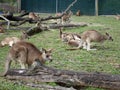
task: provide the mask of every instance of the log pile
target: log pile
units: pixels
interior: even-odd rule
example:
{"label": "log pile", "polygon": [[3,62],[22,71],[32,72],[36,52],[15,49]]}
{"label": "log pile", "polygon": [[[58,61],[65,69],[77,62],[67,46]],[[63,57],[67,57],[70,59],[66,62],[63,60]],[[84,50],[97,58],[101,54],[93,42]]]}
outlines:
{"label": "log pile", "polygon": [[7,79],[12,80],[18,80],[22,81],[21,80],[25,82],[34,82],[32,83],[39,82],[43,82],[48,83],[53,82],[59,85],[60,86],[65,87],[69,87],[69,88],[71,87],[78,90],[79,89],[82,87],[88,87],[88,86],[100,88],[111,90],[119,90],[120,88],[120,75],[114,75],[102,73],[96,72],[92,73],[82,72],[78,72],[66,70],[62,70],[56,69],[50,67],[44,66],[40,66],[40,67],[31,71],[25,70],[24,73],[19,73],[17,72],[21,70],[18,70],[14,69],[9,71],[6,77]]}

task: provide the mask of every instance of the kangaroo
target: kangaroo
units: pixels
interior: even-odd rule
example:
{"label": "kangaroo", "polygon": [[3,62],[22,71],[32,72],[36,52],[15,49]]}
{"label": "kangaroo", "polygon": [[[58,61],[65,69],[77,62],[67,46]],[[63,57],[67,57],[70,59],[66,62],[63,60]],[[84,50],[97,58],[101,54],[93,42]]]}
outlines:
{"label": "kangaroo", "polygon": [[70,20],[70,19],[73,14],[70,10],[69,13],[67,13],[64,15],[63,16],[61,19],[62,20],[62,24],[66,23],[67,21],[69,24]]}
{"label": "kangaroo", "polygon": [[113,41],[113,38],[107,33],[104,35],[103,35],[99,32],[95,30],[89,30],[84,32],[81,34],[81,36],[82,42],[81,42],[83,46],[83,49],[87,49],[87,51],[91,50],[95,50],[97,49],[92,49],[90,48],[91,42],[104,42],[105,40],[109,40]]}
{"label": "kangaroo", "polygon": [[39,18],[34,12],[30,12],[29,14],[29,18],[31,18],[33,20],[38,20]]}
{"label": "kangaroo", "polygon": [[115,16],[116,20],[120,20],[120,15],[117,15]]}
{"label": "kangaroo", "polygon": [[19,38],[15,37],[8,37],[4,38],[1,42],[1,45],[0,46],[2,47],[7,45],[11,47],[14,45],[12,44],[16,44],[14,43],[21,41]]}
{"label": "kangaroo", "polygon": [[21,38],[15,37],[7,37],[2,40],[0,44],[1,48],[2,47],[7,45],[11,47],[14,46],[12,45],[20,41],[24,41],[25,39],[29,39],[29,37],[25,31],[23,31],[21,36],[19,37]]}
{"label": "kangaroo", "polygon": [[71,33],[63,33],[61,29],[60,30],[60,38],[61,38],[63,42],[67,43],[69,46],[74,47],[76,48],[72,48],[66,50],[76,50],[80,48],[81,48],[82,44],[81,36],[79,34]]}
{"label": "kangaroo", "polygon": [[81,36],[78,34],[72,33],[68,33],[62,32],[61,28],[59,29],[60,33],[60,38],[61,38],[63,42],[67,42],[71,40],[80,40]]}
{"label": "kangaroo", "polygon": [[22,31],[22,35],[20,37],[21,40],[29,39],[30,37],[27,33],[26,31]]}
{"label": "kangaroo", "polygon": [[35,65],[38,65],[36,64],[39,59],[40,64],[42,65],[42,64],[44,65],[47,59],[48,60],[52,61],[52,59],[51,55],[52,49],[46,50],[47,49],[42,49],[40,52],[39,48],[38,50],[36,46],[31,43],[23,41],[19,42],[18,42],[11,47],[8,53],[5,64],[5,70],[3,76],[7,75],[8,70],[10,69],[11,63],[13,60],[19,62],[21,66],[21,69],[25,69],[26,68],[25,65],[29,66],[28,67],[28,69],[29,69]]}
{"label": "kangaroo", "polygon": [[4,26],[0,25],[0,33],[4,33],[5,32],[3,27]]}
{"label": "kangaroo", "polygon": [[80,10],[79,9],[76,13],[76,16],[80,16]]}

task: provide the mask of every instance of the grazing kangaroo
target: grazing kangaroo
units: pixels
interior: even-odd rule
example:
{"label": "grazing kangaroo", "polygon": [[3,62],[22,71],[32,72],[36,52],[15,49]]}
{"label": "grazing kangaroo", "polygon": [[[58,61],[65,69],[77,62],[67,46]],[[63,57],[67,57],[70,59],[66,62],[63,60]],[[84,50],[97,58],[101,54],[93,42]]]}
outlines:
{"label": "grazing kangaroo", "polygon": [[45,64],[46,60],[48,60],[52,61],[52,59],[51,55],[52,49],[48,50],[44,49],[41,50],[43,51],[41,51],[35,47],[32,43],[21,41],[22,42],[18,42],[11,47],[7,56],[5,64],[5,70],[3,76],[5,76],[10,68],[12,60],[19,62],[21,66],[21,69],[25,69],[26,68],[25,65],[29,66],[28,67],[28,69],[29,69],[34,66],[34,68],[39,59],[40,64]]}
{"label": "grazing kangaroo", "polygon": [[80,10],[79,9],[76,13],[76,16],[80,16]]}
{"label": "grazing kangaroo", "polygon": [[6,45],[10,46],[10,47],[14,46],[12,45],[20,41],[24,41],[25,39],[29,39],[29,37],[25,31],[23,31],[21,37],[20,38],[16,37],[7,37],[2,40],[0,44],[1,48],[2,47]]}
{"label": "grazing kangaroo", "polygon": [[104,42],[105,40],[109,40],[113,41],[113,38],[107,33],[104,35],[103,35],[97,31],[95,30],[90,30],[83,32],[81,35],[82,42],[83,46],[83,49],[87,49],[87,51],[91,50],[95,50],[97,49],[92,49],[90,48],[91,42]]}

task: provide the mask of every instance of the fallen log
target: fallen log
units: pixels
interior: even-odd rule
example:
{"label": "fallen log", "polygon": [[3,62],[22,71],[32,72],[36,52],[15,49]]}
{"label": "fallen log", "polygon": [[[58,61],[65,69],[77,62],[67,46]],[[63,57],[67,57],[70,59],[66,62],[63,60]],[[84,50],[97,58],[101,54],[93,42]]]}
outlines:
{"label": "fallen log", "polygon": [[83,27],[88,25],[86,24],[63,24],[65,25],[59,24],[53,24],[48,27],[51,29],[57,29],[63,27]]}
{"label": "fallen log", "polygon": [[35,26],[34,26],[28,29],[26,32],[27,35],[30,36],[34,35],[43,31],[47,31],[49,29],[47,27],[39,25]]}
{"label": "fallen log", "polygon": [[25,82],[54,82],[59,85],[61,86],[68,87],[73,87],[77,89],[77,88],[84,87],[88,87],[88,86],[100,88],[111,90],[120,90],[120,75],[114,75],[102,73],[96,72],[92,73],[82,72],[78,72],[66,70],[62,70],[56,69],[50,67],[44,66],[42,66],[38,68],[33,70],[33,71],[24,70],[24,72],[23,73],[19,73],[20,71],[20,69],[16,70],[17,69],[9,70],[9,72],[7,74],[6,78],[12,80],[21,80]]}
{"label": "fallen log", "polygon": [[31,83],[27,83],[26,86],[32,87],[39,88],[43,90],[77,90],[73,88],[72,87],[68,88],[67,87],[55,86],[45,85],[35,84]]}

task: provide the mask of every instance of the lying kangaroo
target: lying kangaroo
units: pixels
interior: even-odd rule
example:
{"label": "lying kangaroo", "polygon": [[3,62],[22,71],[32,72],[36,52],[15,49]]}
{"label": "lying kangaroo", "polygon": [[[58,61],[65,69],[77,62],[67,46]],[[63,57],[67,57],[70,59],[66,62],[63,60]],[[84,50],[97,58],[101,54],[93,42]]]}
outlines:
{"label": "lying kangaroo", "polygon": [[67,42],[71,40],[81,40],[81,36],[78,34],[72,33],[68,33],[62,32],[61,28],[59,29],[60,31],[60,38],[61,38],[63,42]]}
{"label": "lying kangaroo", "polygon": [[90,48],[91,42],[104,42],[106,40],[112,40],[113,42],[113,38],[107,33],[104,35],[103,35],[97,31],[95,30],[90,30],[83,32],[81,35],[82,42],[83,48],[83,49],[87,49],[87,51],[91,50],[95,50],[97,49],[92,49]]}
{"label": "lying kangaroo", "polygon": [[26,68],[25,65],[29,66],[28,67],[28,69],[29,69],[35,65],[36,65],[38,64],[34,64],[38,61],[38,59],[41,64],[45,64],[46,60],[48,60],[52,61],[52,59],[51,55],[52,49],[48,50],[44,49],[41,50],[43,51],[38,50],[32,43],[21,41],[22,42],[18,42],[11,47],[7,56],[5,66],[5,71],[3,75],[4,76],[5,76],[10,68],[12,60],[14,60],[20,63],[21,67],[21,69],[25,69]]}
{"label": "lying kangaroo", "polygon": [[2,47],[6,45],[10,46],[10,47],[14,46],[12,45],[20,41],[22,41],[26,39],[29,39],[29,37],[25,31],[23,31],[21,37],[20,38],[16,37],[7,37],[2,40],[0,44],[1,48]]}
{"label": "lying kangaroo", "polygon": [[60,37],[64,43],[65,42],[70,46],[75,47],[77,48],[66,49],[69,50],[75,50],[81,48],[82,44],[81,46],[82,43],[80,42],[82,42],[81,37],[79,34],[72,33],[68,33],[62,32],[61,28],[60,31]]}
{"label": "lying kangaroo", "polygon": [[0,46],[2,47],[6,45],[10,46],[11,48],[12,46],[12,45],[16,43],[17,42],[21,41],[19,38],[15,37],[8,37],[4,38],[1,42],[1,45]]}
{"label": "lying kangaroo", "polygon": [[39,18],[34,12],[30,12],[29,14],[29,18],[30,18],[34,20],[38,20]]}

